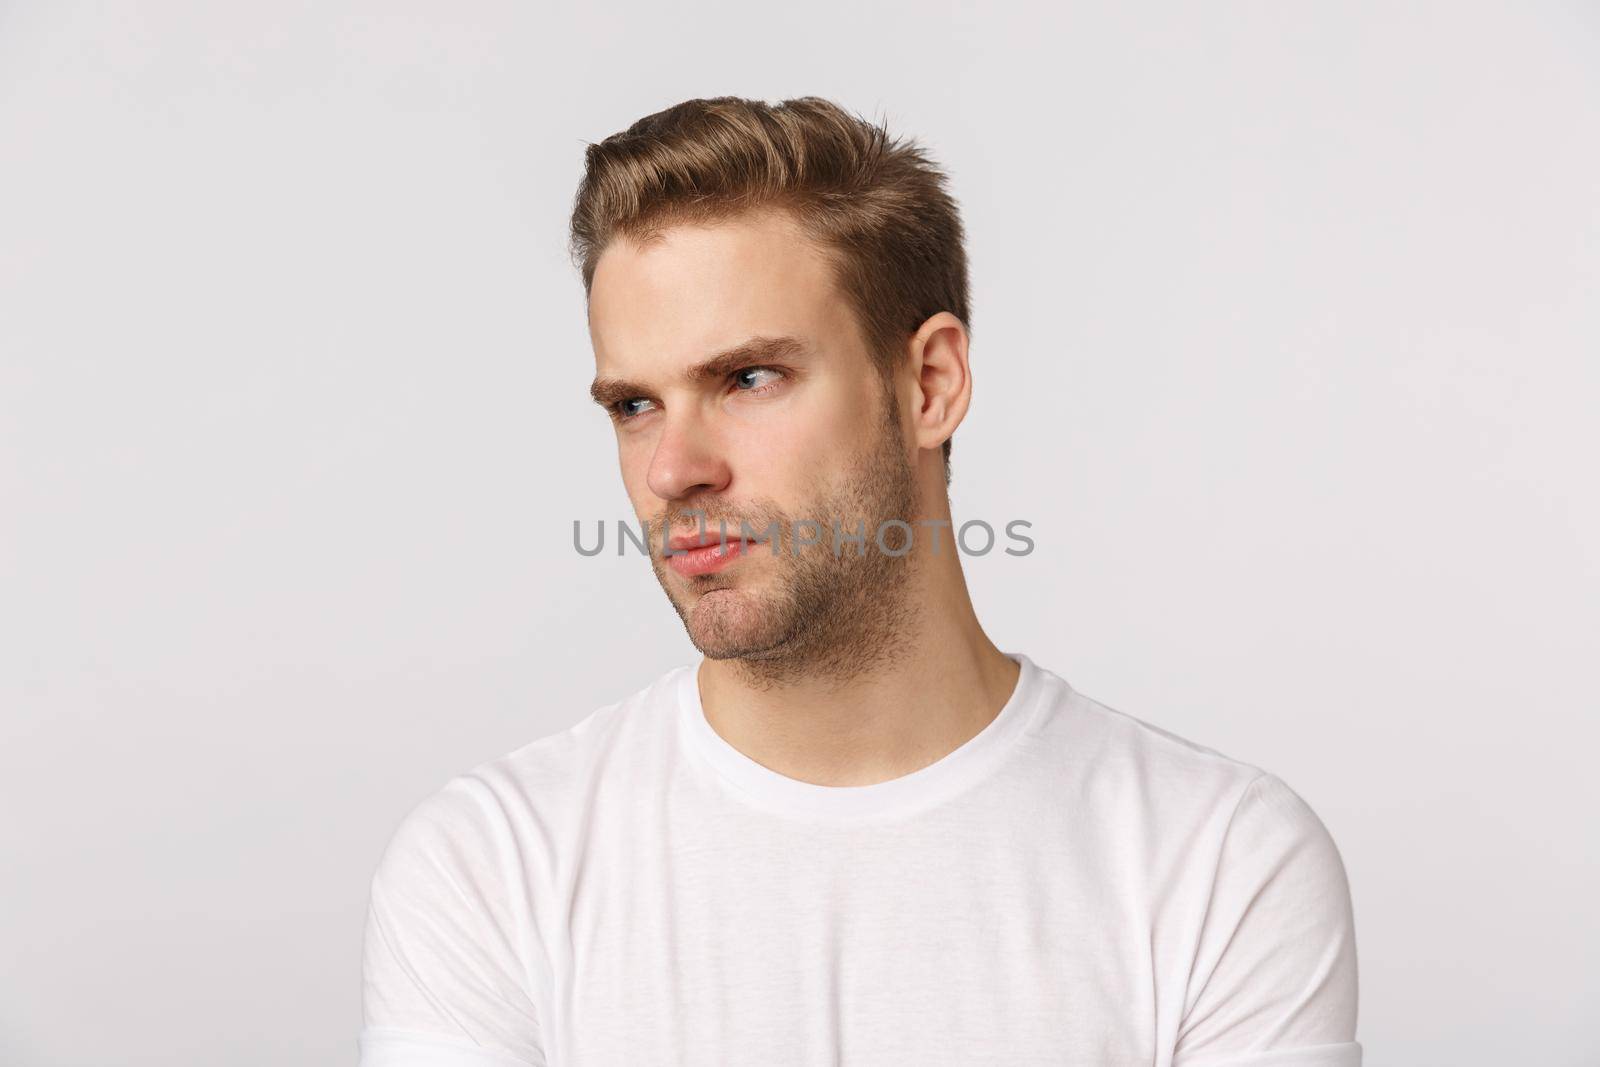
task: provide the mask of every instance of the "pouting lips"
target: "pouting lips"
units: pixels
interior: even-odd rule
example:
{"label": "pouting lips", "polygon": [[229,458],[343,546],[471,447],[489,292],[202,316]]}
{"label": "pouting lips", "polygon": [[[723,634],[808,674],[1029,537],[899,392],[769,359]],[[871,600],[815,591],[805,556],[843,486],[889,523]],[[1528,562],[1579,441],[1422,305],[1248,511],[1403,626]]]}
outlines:
{"label": "pouting lips", "polygon": [[[703,543],[700,537],[683,538],[680,544],[670,542],[671,550],[666,556],[666,562],[677,572],[686,576],[696,576],[712,573],[721,569],[747,554],[753,545],[761,543],[750,539],[731,538],[724,542],[715,536]],[[681,540],[675,537],[674,542]]]}

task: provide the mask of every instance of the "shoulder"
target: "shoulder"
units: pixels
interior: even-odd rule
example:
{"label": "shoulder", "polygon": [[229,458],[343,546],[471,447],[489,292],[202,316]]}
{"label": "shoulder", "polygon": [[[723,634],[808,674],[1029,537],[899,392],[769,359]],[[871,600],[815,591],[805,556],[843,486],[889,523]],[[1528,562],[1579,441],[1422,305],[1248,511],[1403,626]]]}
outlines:
{"label": "shoulder", "polygon": [[528,742],[511,751],[456,773],[418,800],[400,817],[388,844],[382,866],[404,865],[422,856],[444,857],[456,863],[489,863],[494,856],[514,855],[525,862],[554,850],[557,829],[569,813],[582,806],[593,779],[619,766],[625,767],[661,744],[663,732],[675,725],[672,713],[682,674],[692,668],[680,667],[667,672],[624,698],[593,710],[570,726]]}
{"label": "shoulder", "polygon": [[1115,849],[1140,858],[1145,885],[1160,887],[1159,906],[1169,938],[1162,951],[1185,985],[1175,1063],[1222,1063],[1247,1050],[1320,1050],[1328,1064],[1359,1064],[1360,1047],[1354,1043],[1357,991],[1355,929],[1350,889],[1342,858],[1329,830],[1307,801],[1279,775],[1078,693],[1063,684],[1047,727],[1054,732],[1049,757],[1066,772],[1077,807]]}
{"label": "shoulder", "polygon": [[1076,772],[1088,776],[1099,789],[1133,791],[1150,803],[1160,803],[1169,798],[1192,806],[1198,797],[1209,797],[1222,806],[1237,802],[1250,784],[1267,772],[1262,768],[1081,693],[1052,672],[1041,671],[1051,694],[1054,714],[1047,718],[1045,728],[1052,733],[1056,750]]}
{"label": "shoulder", "polygon": [[1329,832],[1308,803],[1276,773],[1086,696],[1046,670],[1046,681],[1054,690],[1054,712],[1041,728],[1050,735],[1049,757],[1068,778],[1073,789],[1120,831],[1137,837],[1169,839],[1193,861],[1207,851],[1218,852],[1224,842],[1254,841],[1284,850],[1308,846],[1325,854],[1333,849]]}
{"label": "shoulder", "polygon": [[398,819],[372,875],[363,957],[364,1039],[375,1058],[388,1041],[404,1041],[403,1049],[433,1063],[433,1042],[461,1040],[535,1064],[544,1062],[538,1046],[553,984],[546,938],[561,873],[581,844],[581,806],[591,780],[617,766],[626,771],[662,728],[662,706],[678,673],[673,671],[621,701],[596,709],[573,725],[452,776],[411,805]]}

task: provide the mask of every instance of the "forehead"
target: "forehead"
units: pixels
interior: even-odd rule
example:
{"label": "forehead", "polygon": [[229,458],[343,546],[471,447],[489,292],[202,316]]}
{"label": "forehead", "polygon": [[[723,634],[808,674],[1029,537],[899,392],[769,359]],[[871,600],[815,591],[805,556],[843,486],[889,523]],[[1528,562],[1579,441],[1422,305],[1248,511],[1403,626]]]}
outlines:
{"label": "forehead", "polygon": [[791,336],[826,346],[850,336],[855,323],[835,284],[828,254],[781,211],[745,214],[713,223],[672,225],[646,244],[619,237],[602,252],[592,279],[589,303],[589,325],[598,367],[604,372],[642,371],[662,361],[692,362],[756,336]]}

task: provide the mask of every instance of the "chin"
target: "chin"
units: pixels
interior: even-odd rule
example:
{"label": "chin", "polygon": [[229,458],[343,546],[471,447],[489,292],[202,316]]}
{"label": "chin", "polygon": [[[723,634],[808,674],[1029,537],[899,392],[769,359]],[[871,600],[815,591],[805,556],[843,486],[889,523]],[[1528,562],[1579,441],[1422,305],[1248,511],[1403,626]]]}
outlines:
{"label": "chin", "polygon": [[746,592],[732,588],[721,588],[700,595],[686,614],[684,621],[691,641],[702,654],[712,659],[740,658],[764,651],[775,642],[774,619]]}

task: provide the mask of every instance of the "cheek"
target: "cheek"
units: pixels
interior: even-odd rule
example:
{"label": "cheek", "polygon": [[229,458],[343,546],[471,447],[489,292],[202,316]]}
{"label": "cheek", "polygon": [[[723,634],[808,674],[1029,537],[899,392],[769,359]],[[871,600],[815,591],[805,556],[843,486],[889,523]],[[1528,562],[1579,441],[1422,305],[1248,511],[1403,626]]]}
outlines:
{"label": "cheek", "polygon": [[737,483],[742,483],[741,493],[774,500],[790,508],[809,501],[832,472],[847,466],[855,450],[859,448],[866,413],[837,396],[823,401],[792,405],[778,417],[734,421],[729,427],[728,445]]}

